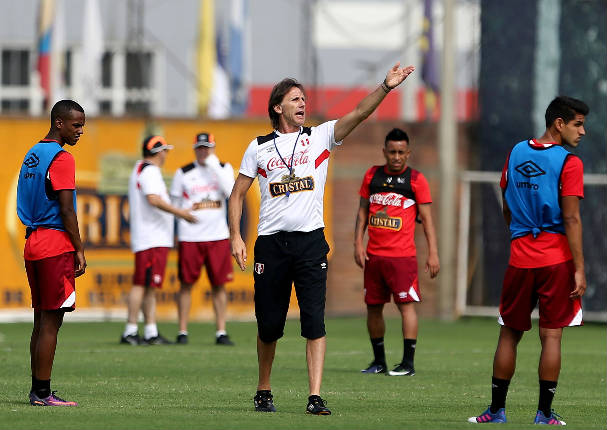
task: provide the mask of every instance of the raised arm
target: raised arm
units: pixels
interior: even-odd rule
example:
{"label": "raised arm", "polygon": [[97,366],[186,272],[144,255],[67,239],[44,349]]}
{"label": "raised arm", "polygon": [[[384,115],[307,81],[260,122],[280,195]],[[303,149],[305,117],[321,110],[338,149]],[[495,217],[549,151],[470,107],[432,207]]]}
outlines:
{"label": "raised arm", "polygon": [[389,70],[383,83],[367,96],[357,105],[355,109],[344,116],[337,121],[334,128],[334,137],[336,142],[343,140],[355,128],[372,113],[386,96],[388,92],[399,85],[415,70],[415,66],[408,66],[400,69],[400,61]]}
{"label": "raised arm", "polygon": [[355,226],[354,249],[354,258],[356,263],[359,267],[364,268],[365,262],[369,259],[364,244],[364,233],[367,227],[369,208],[369,200],[363,197],[361,197],[356,219]]}
{"label": "raised arm", "polygon": [[243,174],[239,174],[235,182],[228,201],[228,220],[230,235],[230,241],[232,254],[242,271],[245,271],[247,257],[246,246],[242,238],[240,228],[240,224],[242,213],[242,209],[245,196],[254,179]]}

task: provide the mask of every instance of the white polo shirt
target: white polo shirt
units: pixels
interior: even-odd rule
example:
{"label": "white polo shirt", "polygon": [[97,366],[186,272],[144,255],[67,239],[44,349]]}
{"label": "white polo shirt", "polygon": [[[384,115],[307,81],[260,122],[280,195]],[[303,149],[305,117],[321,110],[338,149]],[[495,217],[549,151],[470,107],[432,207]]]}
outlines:
{"label": "white polo shirt", "polygon": [[198,223],[190,223],[182,219],[178,219],[178,240],[185,242],[202,242],[222,240],[229,238],[226,201],[232,190],[234,183],[234,172],[232,167],[229,163],[221,164],[216,155],[212,154],[207,157],[204,166],[195,161],[177,170],[172,181],[170,193],[173,201],[179,208],[192,209],[192,214],[198,219]]}
{"label": "white polo shirt", "polygon": [[156,247],[172,247],[174,231],[173,227],[174,221],[173,215],[155,207],[149,204],[146,195],[156,194],[163,200],[170,204],[170,199],[159,167],[146,161],[141,160],[136,163],[129,180],[128,196],[130,212],[130,228],[131,248],[133,252],[137,252]]}
{"label": "white polo shirt", "polygon": [[[327,177],[329,156],[332,150],[342,143],[334,141],[334,127],[336,120],[332,120],[315,127],[301,127],[299,132],[283,134],[276,130],[265,136],[260,136],[252,141],[245,152],[239,172],[244,175],[253,178],[258,177],[261,199],[258,229],[258,235],[267,235],[282,231],[296,231],[307,232],[324,227],[323,212],[324,189]],[[293,176],[289,179],[289,167],[293,165]]]}

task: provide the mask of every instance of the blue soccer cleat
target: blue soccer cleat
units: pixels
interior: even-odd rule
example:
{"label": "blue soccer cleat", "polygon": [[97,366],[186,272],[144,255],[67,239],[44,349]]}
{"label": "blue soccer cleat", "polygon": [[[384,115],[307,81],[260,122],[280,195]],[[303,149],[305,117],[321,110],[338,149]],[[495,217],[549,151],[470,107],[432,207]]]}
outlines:
{"label": "blue soccer cleat", "polygon": [[490,407],[480,415],[473,417],[468,418],[468,422],[473,423],[507,423],[505,412],[505,408],[501,408],[495,413],[491,413]]}
{"label": "blue soccer cleat", "polygon": [[566,423],[558,418],[563,418],[557,414],[552,410],[550,415],[547,418],[542,411],[538,410],[534,422],[534,424],[562,425],[565,427]]}

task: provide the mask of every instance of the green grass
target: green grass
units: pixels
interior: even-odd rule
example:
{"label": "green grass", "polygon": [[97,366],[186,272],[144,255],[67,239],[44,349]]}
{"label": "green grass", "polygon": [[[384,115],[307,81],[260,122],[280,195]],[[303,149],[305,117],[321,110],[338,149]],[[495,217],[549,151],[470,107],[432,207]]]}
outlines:
{"label": "green grass", "polygon": [[[333,412],[332,416],[309,416],[304,413],[307,400],[307,376],[305,362],[305,342],[299,335],[299,322],[288,321],[285,336],[278,345],[273,375],[273,391],[278,414],[254,413],[252,402],[257,379],[254,323],[230,323],[228,328],[237,345],[232,348],[212,344],[214,330],[212,324],[191,324],[189,346],[134,347],[117,344],[124,325],[117,323],[69,323],[69,314],[60,334],[53,375],[53,388],[60,390],[58,395],[81,403],[77,408],[37,408],[29,406],[27,399],[30,383],[29,358],[29,324],[0,324],[0,429],[108,429],[194,429],[198,428],[245,429],[469,429],[475,426],[466,422],[467,417],[480,413],[490,402],[490,383],[492,359],[498,332],[495,319],[465,319],[455,323],[421,320],[416,358],[416,375],[412,377],[388,377],[381,375],[362,375],[359,371],[372,359],[364,318],[331,319],[327,321],[328,344],[322,393]],[[554,407],[573,429],[604,429],[606,425],[606,338],[604,325],[588,325],[581,328],[566,329],[563,344],[563,365]],[[508,422],[504,428],[536,428],[531,424],[537,405],[537,362],[539,355],[539,343],[535,327],[520,343],[517,371],[510,387],[507,406]],[[386,352],[389,365],[398,362],[403,351],[398,319],[387,320]],[[176,324],[160,324],[161,333],[170,338],[176,333]]]}

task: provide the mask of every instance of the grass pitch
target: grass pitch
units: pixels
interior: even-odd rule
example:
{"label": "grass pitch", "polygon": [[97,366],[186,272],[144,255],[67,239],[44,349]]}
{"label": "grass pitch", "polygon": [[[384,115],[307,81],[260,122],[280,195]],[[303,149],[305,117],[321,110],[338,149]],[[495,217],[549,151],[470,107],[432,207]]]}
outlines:
{"label": "grass pitch", "polygon": [[[277,414],[255,413],[252,402],[257,380],[257,365],[255,345],[255,323],[228,323],[228,329],[237,346],[226,347],[213,345],[214,327],[210,324],[190,324],[190,345],[132,347],[117,344],[124,325],[117,323],[70,323],[68,314],[60,333],[52,384],[59,396],[81,403],[77,408],[30,407],[27,399],[30,383],[29,356],[29,324],[0,324],[0,428],[7,429],[314,429],[476,429],[466,419],[483,411],[490,402],[491,365],[499,328],[494,319],[465,319],[455,323],[421,320],[416,357],[416,375],[410,378],[360,374],[372,359],[364,318],[327,319],[328,344],[322,393],[333,412],[333,416],[311,416],[304,413],[307,400],[307,376],[305,364],[305,342],[299,335],[299,322],[290,320],[277,349],[272,381]],[[604,429],[606,425],[606,333],[604,325],[587,325],[581,328],[566,328],[563,343],[563,364],[554,407],[572,429]],[[539,341],[535,327],[523,339],[519,347],[517,371],[511,385],[507,403],[508,428],[532,429],[537,403],[537,363],[539,355]],[[401,360],[402,348],[399,319],[387,320],[386,351],[389,366]],[[177,331],[176,324],[160,324],[160,332],[172,339]]]}

